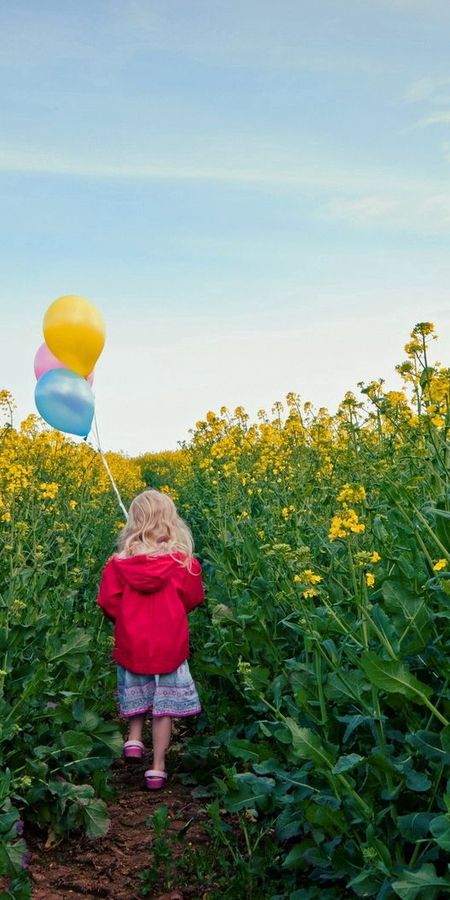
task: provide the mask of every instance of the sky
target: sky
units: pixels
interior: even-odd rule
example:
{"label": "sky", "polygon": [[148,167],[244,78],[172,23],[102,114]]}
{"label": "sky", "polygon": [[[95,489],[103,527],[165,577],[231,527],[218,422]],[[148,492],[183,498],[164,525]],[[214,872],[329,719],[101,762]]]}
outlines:
{"label": "sky", "polygon": [[125,0],[5,0],[0,5],[0,383],[17,398],[17,422],[34,409],[33,357],[42,340],[42,318],[51,301],[67,293],[84,295],[101,308],[107,324],[107,342],[95,373],[96,408],[103,446],[133,454],[176,447],[208,410],[244,405],[252,415],[295,390],[305,400],[334,410],[345,393],[360,382],[383,376],[389,386],[398,387],[395,365],[404,359],[403,346],[417,321],[434,321],[441,339],[435,348],[438,359],[448,365],[450,346],[450,56],[450,4],[445,0]]}

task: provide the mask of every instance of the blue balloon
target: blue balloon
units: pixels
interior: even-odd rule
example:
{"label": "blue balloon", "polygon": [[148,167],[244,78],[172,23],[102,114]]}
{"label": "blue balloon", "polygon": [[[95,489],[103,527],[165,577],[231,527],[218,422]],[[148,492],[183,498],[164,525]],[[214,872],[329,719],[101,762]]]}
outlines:
{"label": "blue balloon", "polygon": [[80,436],[87,437],[91,428],[94,412],[94,396],[88,382],[82,377],[70,369],[50,369],[38,379],[35,391],[35,402],[39,413],[46,422],[54,428],[64,432]]}

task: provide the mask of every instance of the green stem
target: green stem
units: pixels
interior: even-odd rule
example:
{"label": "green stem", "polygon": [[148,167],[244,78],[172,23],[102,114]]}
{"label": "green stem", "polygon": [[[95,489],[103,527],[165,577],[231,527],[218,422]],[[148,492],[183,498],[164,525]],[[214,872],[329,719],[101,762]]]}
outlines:
{"label": "green stem", "polygon": [[[441,552],[443,553],[443,557],[447,559],[450,563],[450,554],[441,542],[429,524],[426,518],[415,505],[416,504],[412,503],[412,508],[423,525],[425,529]],[[394,503],[408,523],[414,527],[411,520],[399,502],[394,500]]]}
{"label": "green stem", "polygon": [[444,726],[448,726],[450,723],[428,699],[428,698],[423,695],[421,695],[425,704],[428,708],[433,714]]}
{"label": "green stem", "polygon": [[343,634],[344,634],[354,642],[361,649],[363,648],[363,644],[353,635],[349,628],[339,617],[328,603],[322,594],[321,601],[326,608],[329,613],[341,629]]}
{"label": "green stem", "polygon": [[322,725],[326,725],[328,721],[328,716],[323,689],[322,676],[321,655],[317,652],[317,646],[314,650],[314,655],[316,674],[318,695],[322,718]]}

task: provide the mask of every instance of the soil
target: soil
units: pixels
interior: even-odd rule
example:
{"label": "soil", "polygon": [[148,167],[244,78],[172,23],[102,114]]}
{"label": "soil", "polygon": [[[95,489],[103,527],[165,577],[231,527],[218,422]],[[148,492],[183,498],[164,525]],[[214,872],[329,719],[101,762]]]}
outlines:
{"label": "soil", "polygon": [[[145,896],[158,900],[198,900],[210,896],[206,885],[183,883],[187,877],[177,870],[177,861],[188,847],[207,849],[208,837],[205,827],[207,817],[201,800],[192,799],[191,788],[182,784],[176,773],[172,774],[165,789],[152,792],[145,789],[143,773],[150,765],[150,760],[132,763],[119,760],[113,767],[111,783],[116,793],[115,799],[108,804],[111,825],[106,837],[89,840],[83,836],[67,839],[50,850],[45,848],[45,836],[33,834],[26,835],[31,854],[30,872],[32,880],[32,900],[63,900],[109,898],[113,900],[137,900],[142,897],[140,873],[151,866],[153,857],[152,846],[155,836],[152,827],[145,822],[161,804],[167,805],[170,819],[166,839],[172,850],[169,881],[173,889],[169,891],[157,885]],[[185,840],[173,842],[169,838],[187,826]]]}

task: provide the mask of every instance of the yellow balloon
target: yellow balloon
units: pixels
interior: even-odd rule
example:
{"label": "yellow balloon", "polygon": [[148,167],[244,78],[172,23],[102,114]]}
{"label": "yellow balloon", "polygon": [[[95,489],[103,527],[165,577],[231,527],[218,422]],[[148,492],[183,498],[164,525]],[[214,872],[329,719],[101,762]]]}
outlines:
{"label": "yellow balloon", "polygon": [[43,330],[46,343],[54,355],[70,369],[84,377],[91,373],[102,350],[105,342],[105,326],[102,314],[88,299],[75,295],[64,295],[53,302],[48,309],[44,317]]}

